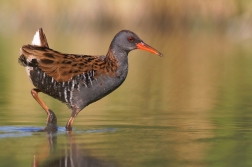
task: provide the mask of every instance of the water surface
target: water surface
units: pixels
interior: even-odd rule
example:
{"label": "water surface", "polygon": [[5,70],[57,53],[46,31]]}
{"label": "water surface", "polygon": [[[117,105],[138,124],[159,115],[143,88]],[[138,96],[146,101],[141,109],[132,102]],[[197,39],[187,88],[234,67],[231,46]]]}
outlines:
{"label": "water surface", "polygon": [[[1,59],[0,66],[0,166],[94,166],[151,167],[178,166],[199,167],[206,166],[223,167],[252,166],[252,132],[252,57],[251,40],[237,40],[234,32],[229,36],[221,30],[217,31],[210,28],[206,30],[195,29],[190,31],[171,33],[167,23],[160,29],[156,24],[151,28],[142,22],[128,27],[120,24],[116,26],[111,23],[112,29],[101,27],[96,29],[86,26],[85,31],[80,28],[70,29],[77,26],[63,22],[70,19],[53,18],[47,17],[47,19],[61,20],[58,27],[53,28],[43,23],[29,24],[23,29],[9,31],[17,33],[2,33],[0,40]],[[70,116],[70,110],[62,103],[46,95],[40,94],[41,99],[57,114],[59,131],[55,133],[37,132],[45,126],[46,114],[32,97],[30,91],[33,87],[27,76],[24,68],[17,63],[20,47],[30,42],[35,31],[34,27],[46,26],[44,28],[50,47],[66,53],[90,54],[94,55],[105,54],[114,35],[121,29],[132,29],[147,43],[162,52],[165,57],[161,58],[143,51],[132,51],[129,55],[129,72],[126,81],[114,93],[87,107],[78,115],[73,124],[74,128],[72,133],[66,132],[64,127]],[[101,25],[106,25],[103,21]]]}

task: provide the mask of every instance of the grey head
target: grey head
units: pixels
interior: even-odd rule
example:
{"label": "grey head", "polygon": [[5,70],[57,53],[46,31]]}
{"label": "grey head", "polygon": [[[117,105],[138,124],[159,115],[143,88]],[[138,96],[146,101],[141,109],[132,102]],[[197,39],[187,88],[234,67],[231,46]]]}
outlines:
{"label": "grey head", "polygon": [[160,52],[143,42],[134,32],[127,30],[122,30],[118,33],[117,33],[111,43],[110,48],[111,49],[121,53],[125,53],[127,54],[132,50],[136,49],[140,49],[145,50],[158,55],[162,57],[163,56]]}

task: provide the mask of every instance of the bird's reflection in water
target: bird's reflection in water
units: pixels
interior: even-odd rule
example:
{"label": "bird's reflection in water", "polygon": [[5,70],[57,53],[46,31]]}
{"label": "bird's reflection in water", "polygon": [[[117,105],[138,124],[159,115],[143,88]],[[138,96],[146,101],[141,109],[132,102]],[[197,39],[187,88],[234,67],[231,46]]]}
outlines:
{"label": "bird's reflection in water", "polygon": [[36,151],[33,161],[32,166],[35,167],[115,167],[119,166],[116,162],[107,161],[98,157],[91,156],[89,153],[92,150],[81,149],[75,141],[74,139],[74,135],[72,131],[66,132],[66,139],[64,143],[65,143],[62,148],[62,144],[58,144],[58,140],[57,138],[59,134],[55,133],[57,132],[57,118],[53,111],[50,110],[50,113],[47,125],[44,129],[38,131],[41,132],[46,132],[47,134],[47,138],[45,138],[45,143],[40,145]]}
{"label": "bird's reflection in water", "polygon": [[44,144],[40,145],[35,154],[34,157],[32,166],[35,167],[115,167],[120,166],[115,162],[107,161],[98,157],[90,156],[89,154],[90,150],[80,149],[78,145],[75,141],[74,138],[74,134],[71,132],[66,132],[66,143],[65,143],[63,148],[62,149],[62,144],[57,144],[57,134],[49,133],[48,134],[46,140]]}

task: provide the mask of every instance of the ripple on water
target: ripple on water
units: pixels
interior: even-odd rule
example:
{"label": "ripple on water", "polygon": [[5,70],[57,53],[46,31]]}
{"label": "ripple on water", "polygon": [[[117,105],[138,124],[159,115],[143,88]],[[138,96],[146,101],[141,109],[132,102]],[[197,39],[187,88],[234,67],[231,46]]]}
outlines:
{"label": "ripple on water", "polygon": [[[32,136],[34,132],[38,132],[40,130],[44,128],[45,127],[37,127],[21,126],[0,126],[0,139],[3,138],[8,138],[19,137],[23,137]],[[59,127],[58,130],[59,132],[63,131],[64,128],[63,127]]]}
{"label": "ripple on water", "polygon": [[[8,138],[21,137],[25,137],[34,135],[35,132],[39,132],[40,130],[44,128],[45,127],[38,127],[20,126],[0,126],[0,139],[3,138]],[[86,134],[93,133],[101,133],[110,132],[114,132],[118,129],[114,128],[103,128],[105,129],[101,129],[85,130],[78,130],[80,129],[73,131],[76,133],[88,133]],[[57,133],[67,132],[65,130],[65,127],[58,127],[58,129]],[[40,132],[43,133],[45,132]]]}

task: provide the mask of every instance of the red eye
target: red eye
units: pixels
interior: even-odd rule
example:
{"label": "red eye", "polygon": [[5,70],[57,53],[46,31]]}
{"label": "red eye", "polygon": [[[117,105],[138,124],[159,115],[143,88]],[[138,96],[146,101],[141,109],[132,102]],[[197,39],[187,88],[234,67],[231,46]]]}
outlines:
{"label": "red eye", "polygon": [[134,39],[131,35],[129,38],[128,36],[128,41],[131,42],[135,41],[134,40]]}

